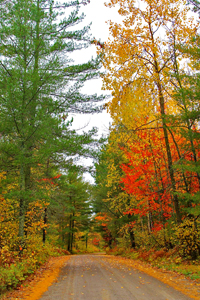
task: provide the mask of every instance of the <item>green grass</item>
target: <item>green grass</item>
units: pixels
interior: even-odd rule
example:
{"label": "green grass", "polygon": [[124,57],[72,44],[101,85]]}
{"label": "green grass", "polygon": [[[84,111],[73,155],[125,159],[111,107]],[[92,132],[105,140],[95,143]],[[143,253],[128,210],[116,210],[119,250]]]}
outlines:
{"label": "green grass", "polygon": [[139,250],[138,251],[119,248],[119,249],[115,248],[110,250],[107,249],[107,254],[118,255],[129,258],[135,260],[139,260],[150,264],[154,267],[165,270],[172,271],[176,272],[176,273],[184,275],[184,276],[194,280],[199,280],[200,278],[200,257],[196,260],[192,260],[184,258],[184,259],[179,256],[175,250],[166,251],[162,250],[157,251],[152,249],[149,251],[145,251],[143,248],[143,251]]}

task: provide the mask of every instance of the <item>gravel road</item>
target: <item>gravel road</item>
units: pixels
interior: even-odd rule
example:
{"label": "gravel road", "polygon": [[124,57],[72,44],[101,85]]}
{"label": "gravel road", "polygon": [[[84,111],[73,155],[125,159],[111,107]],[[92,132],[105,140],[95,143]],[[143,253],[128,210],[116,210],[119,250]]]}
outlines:
{"label": "gravel road", "polygon": [[40,300],[187,300],[191,299],[156,279],[144,273],[119,263],[114,265],[105,255],[77,255],[71,257],[66,266],[62,270],[58,279],[53,285],[49,287],[48,291],[44,293]]}

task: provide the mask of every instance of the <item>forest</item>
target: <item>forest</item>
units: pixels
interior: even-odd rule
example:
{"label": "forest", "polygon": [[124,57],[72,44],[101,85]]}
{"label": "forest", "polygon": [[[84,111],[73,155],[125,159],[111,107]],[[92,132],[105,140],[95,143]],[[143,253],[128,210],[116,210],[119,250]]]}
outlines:
{"label": "forest", "polygon": [[[200,254],[200,105],[199,99],[200,67],[200,50],[199,22],[200,4],[198,0],[140,0],[111,0],[105,4],[110,9],[117,7],[122,23],[109,22],[110,38],[103,43],[90,36],[90,26],[80,26],[85,16],[79,13],[81,6],[89,4],[89,0],[69,0],[59,3],[52,0],[0,0],[0,201],[0,293],[18,287],[21,282],[52,256],[101,251],[144,259],[175,255],[177,264],[184,260],[198,265]],[[108,111],[112,120],[107,139],[98,138],[96,128],[80,133],[73,129],[73,114],[99,114],[104,108]],[[101,76],[103,80],[103,89],[112,95],[111,97],[81,92],[85,82]],[[77,64],[71,59],[70,54],[95,45],[97,50],[97,56],[86,63]],[[94,167],[85,167],[83,158],[91,158],[94,162]],[[94,179],[94,185],[84,179],[85,172],[90,172]]]}

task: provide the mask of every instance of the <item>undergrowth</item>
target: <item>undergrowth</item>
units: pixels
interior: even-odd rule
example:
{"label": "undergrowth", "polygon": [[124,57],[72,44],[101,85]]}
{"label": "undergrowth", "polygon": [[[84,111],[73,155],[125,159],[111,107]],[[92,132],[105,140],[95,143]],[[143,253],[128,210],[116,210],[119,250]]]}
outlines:
{"label": "undergrowth", "polygon": [[106,248],[106,253],[110,255],[120,256],[125,257],[130,259],[142,261],[149,264],[154,267],[165,270],[174,271],[180,274],[182,274],[194,280],[200,280],[200,260],[199,256],[196,260],[192,260],[186,257],[182,258],[176,248],[168,250],[166,249],[156,250],[152,248],[148,250],[141,248],[137,250],[121,248],[116,247],[111,249]]}
{"label": "undergrowth", "polygon": [[67,251],[54,247],[48,243],[44,245],[33,240],[32,246],[27,248],[20,252],[18,251],[12,251],[6,246],[1,249],[0,254],[0,295],[11,289],[16,288],[21,285],[24,280],[31,274],[35,272],[39,267],[47,261],[49,257],[53,256],[57,256],[69,254]]}
{"label": "undergrowth", "polygon": [[91,253],[100,252],[100,249],[97,247],[93,245],[89,245],[87,248],[83,247],[79,247],[78,249],[74,248],[72,250],[72,254],[84,254]]}

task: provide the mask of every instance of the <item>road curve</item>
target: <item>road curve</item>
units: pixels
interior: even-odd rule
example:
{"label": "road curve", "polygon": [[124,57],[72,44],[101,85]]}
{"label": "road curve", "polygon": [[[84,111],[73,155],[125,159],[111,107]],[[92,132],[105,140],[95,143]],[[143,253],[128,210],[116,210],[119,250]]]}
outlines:
{"label": "road curve", "polygon": [[105,255],[77,255],[71,257],[66,266],[62,270],[58,279],[53,285],[49,287],[48,291],[44,293],[40,300],[187,300],[191,299],[156,279],[146,274],[132,268],[129,268],[122,264],[114,264]]}

